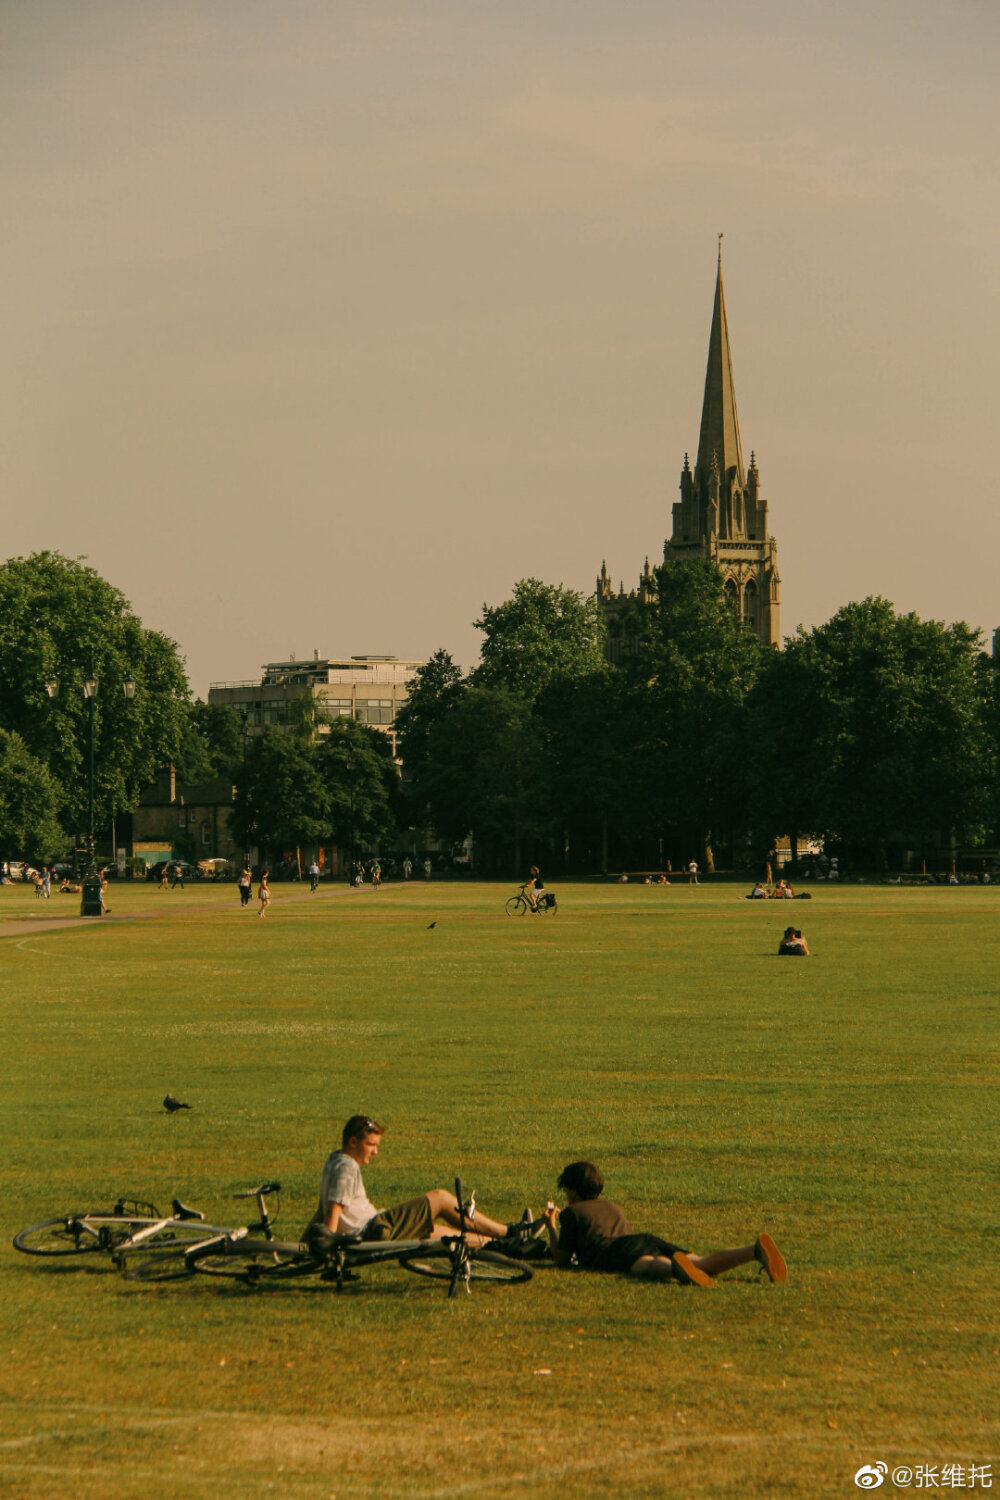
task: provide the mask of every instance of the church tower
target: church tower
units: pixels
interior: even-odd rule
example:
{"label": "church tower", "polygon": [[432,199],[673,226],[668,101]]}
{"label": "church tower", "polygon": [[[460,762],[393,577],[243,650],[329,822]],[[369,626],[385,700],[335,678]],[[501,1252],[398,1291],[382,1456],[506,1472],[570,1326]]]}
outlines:
{"label": "church tower", "polygon": [[665,561],[704,556],[715,562],[724,576],[727,597],[746,624],[755,630],[764,645],[780,645],[778,554],[775,541],[767,532],[767,504],[761,494],[760,477],[753,452],[748,470],[744,472],[722,278],[720,249],[697,459],[693,473],[686,453],[680,481],[681,500],[673,505],[673,532],[664,549]]}
{"label": "church tower", "polygon": [[[721,239],[697,459],[693,473],[686,453],[680,480],[680,500],[672,508],[672,535],[664,544],[664,561],[710,558],[723,574],[725,593],[733,609],[758,635],[764,645],[780,645],[779,589],[776,542],[767,532],[767,504],[761,495],[760,478],[753,452],[749,469],[744,471],[721,269]],[[596,592],[608,620],[608,658],[615,662],[628,654],[629,619],[634,617],[636,604],[649,597],[651,585],[648,559],[636,589],[627,594],[622,586],[616,595],[603,565]]]}

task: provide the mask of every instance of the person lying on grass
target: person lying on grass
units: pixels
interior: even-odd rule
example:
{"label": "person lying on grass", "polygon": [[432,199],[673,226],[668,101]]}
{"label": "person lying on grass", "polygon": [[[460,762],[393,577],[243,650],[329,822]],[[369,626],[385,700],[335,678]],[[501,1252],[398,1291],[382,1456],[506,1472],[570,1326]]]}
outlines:
{"label": "person lying on grass", "polygon": [[808,944],[801,931],[790,925],[785,930],[779,945],[778,952],[779,956],[809,956]]}
{"label": "person lying on grass", "polygon": [[[385,1210],[377,1210],[367,1197],[360,1169],[368,1166],[378,1153],[384,1127],[374,1119],[354,1114],[343,1127],[341,1148],[331,1153],[323,1168],[319,1205],[312,1223],[321,1223],[330,1233],[359,1233],[364,1241],[439,1239],[461,1227],[457,1201],[453,1193],[439,1188]],[[476,1248],[495,1238],[504,1238],[518,1227],[494,1220],[477,1210],[473,1221],[477,1232],[468,1234],[469,1243]]]}
{"label": "person lying on grass", "polygon": [[560,1211],[552,1204],[545,1212],[552,1256],[557,1266],[568,1267],[574,1262],[581,1269],[616,1272],[639,1278],[677,1281],[687,1285],[711,1287],[717,1275],[756,1260],[772,1282],[787,1280],[786,1264],[770,1236],[762,1233],[753,1244],[699,1256],[653,1234],[633,1233],[622,1209],[612,1201],[599,1201],[605,1181],[596,1165],[588,1161],[575,1161],[564,1168],[556,1184],[565,1194],[567,1207]]}

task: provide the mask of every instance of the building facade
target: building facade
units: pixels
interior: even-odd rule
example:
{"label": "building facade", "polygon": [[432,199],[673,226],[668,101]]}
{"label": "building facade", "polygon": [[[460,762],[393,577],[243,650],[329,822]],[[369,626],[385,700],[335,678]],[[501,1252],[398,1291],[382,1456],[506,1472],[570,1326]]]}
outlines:
{"label": "building facade", "polygon": [[392,656],[356,656],[334,659],[321,659],[317,651],[311,660],[292,660],[264,665],[261,681],[221,682],[210,684],[208,703],[215,705],[227,705],[245,713],[249,734],[267,725],[286,725],[293,721],[295,701],[307,695],[314,699],[317,712],[326,718],[349,717],[383,732],[391,741],[393,756],[398,758],[395,728],[396,714],[409,695],[409,686],[423,661],[398,659]]}
{"label": "building facade", "polygon": [[[753,451],[746,471],[743,462],[722,277],[720,249],[697,457],[693,471],[686,453],[680,479],[680,499],[672,507],[672,534],[664,543],[664,561],[700,558],[712,560],[722,573],[726,595],[735,613],[769,646],[780,645],[780,586],[775,539],[768,534],[768,509]],[[614,662],[628,654],[630,627],[640,604],[652,597],[653,579],[648,557],[636,588],[626,593],[622,584],[616,594],[604,564],[597,580],[597,597],[604,610],[608,627],[608,656]]]}
{"label": "building facade", "polygon": [[220,778],[198,785],[184,784],[178,780],[173,765],[162,770],[153,784],[142,791],[131,818],[131,853],[149,867],[161,860],[179,858],[193,861],[217,857],[236,862],[242,855],[230,831],[234,794],[232,783]]}

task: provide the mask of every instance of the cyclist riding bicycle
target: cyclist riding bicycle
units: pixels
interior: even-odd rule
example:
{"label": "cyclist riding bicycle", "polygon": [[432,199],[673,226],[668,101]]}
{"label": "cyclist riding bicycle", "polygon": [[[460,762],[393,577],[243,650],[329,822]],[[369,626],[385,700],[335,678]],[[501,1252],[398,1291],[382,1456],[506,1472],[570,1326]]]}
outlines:
{"label": "cyclist riding bicycle", "polygon": [[540,875],[539,868],[533,865],[530,870],[529,878],[522,890],[533,911],[538,911],[538,898],[544,891],[544,883]]}

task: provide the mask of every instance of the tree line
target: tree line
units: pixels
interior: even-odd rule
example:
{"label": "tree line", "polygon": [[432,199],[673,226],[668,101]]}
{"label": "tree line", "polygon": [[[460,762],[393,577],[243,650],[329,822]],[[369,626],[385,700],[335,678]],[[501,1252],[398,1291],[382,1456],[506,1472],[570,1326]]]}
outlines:
{"label": "tree line", "polygon": [[93,797],[95,830],[106,840],[114,823],[137,806],[140,794],[164,765],[173,763],[180,781],[190,786],[221,778],[235,787],[232,830],[246,848],[259,847],[267,856],[297,845],[336,842],[342,849],[371,848],[391,836],[401,817],[398,775],[385,738],[353,721],[320,722],[310,698],[296,704],[294,721],[286,733],[270,728],[247,738],[237,711],[193,700],[177,643],[143,626],[125,596],[84,563],[52,551],[0,564],[0,859],[19,857],[40,865],[82,848],[89,821],[91,720],[93,725]]}
{"label": "tree line", "polygon": [[507,874],[532,862],[576,872],[698,862],[759,869],[778,836],[817,835],[849,864],[880,870],[900,863],[906,850],[930,857],[956,843],[972,848],[997,843],[1000,820],[1000,675],[977,630],[899,614],[881,597],[847,604],[822,626],[796,632],[779,652],[764,647],[730,610],[718,570],[708,562],[668,563],[654,570],[648,600],[635,602],[624,628],[629,650],[618,667],[604,659],[604,619],[595,599],[530,578],[517,584],[507,602],[483,609],[481,662],[465,674],[442,649],[419,669],[396,724],[404,768],[401,779],[384,735],[346,718],[325,722],[310,695],[294,706],[293,724],[248,735],[238,713],[192,700],[177,644],[142,626],[125,597],[83,563],[48,552],[0,564],[0,856],[52,861],[78,841],[87,819],[90,710],[83,683],[96,678],[94,798],[97,829],[136,806],[140,792],[169,760],[188,785],[223,776],[236,787],[231,827],[238,841],[272,856],[289,848],[335,843],[346,857],[386,849],[400,828],[431,829],[445,845],[473,836],[479,870]]}
{"label": "tree line", "polygon": [[635,602],[625,632],[630,648],[622,664],[609,667],[603,652],[604,623],[596,600],[531,579],[518,583],[509,602],[483,610],[481,663],[464,677],[444,650],[421,668],[398,722],[412,820],[424,815],[445,839],[474,833],[478,866],[486,871],[523,869],[529,861],[578,871],[698,862],[760,869],[778,837],[812,834],[852,866],[885,870],[909,852],[931,857],[955,843],[978,846],[997,837],[1000,698],[996,665],[974,629],[901,615],[882,597],[845,605],[823,626],[797,631],[780,652],[766,647],[733,613],[713,563],[668,562],[655,570],[649,600]]}

